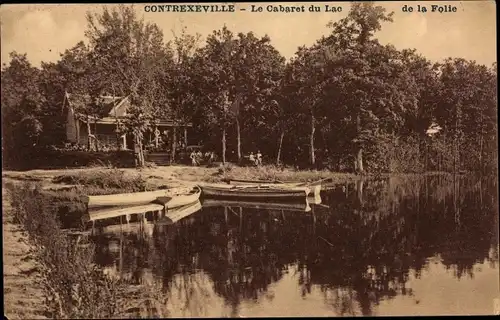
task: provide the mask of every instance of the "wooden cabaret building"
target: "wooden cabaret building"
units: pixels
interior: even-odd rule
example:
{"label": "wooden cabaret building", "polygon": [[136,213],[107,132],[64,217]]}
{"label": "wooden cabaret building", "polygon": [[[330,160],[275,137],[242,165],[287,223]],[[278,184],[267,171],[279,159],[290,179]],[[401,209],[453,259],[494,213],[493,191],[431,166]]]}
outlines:
{"label": "wooden cabaret building", "polygon": [[[62,110],[66,113],[66,139],[70,142],[86,146],[88,142],[89,137],[94,137],[100,147],[105,145],[109,148],[127,150],[133,149],[134,143],[133,135],[127,134],[122,134],[118,140],[116,135],[117,122],[127,116],[127,111],[130,107],[130,101],[128,97],[99,96],[98,100],[98,104],[102,109],[103,117],[99,118],[91,117],[88,118],[90,125],[87,125],[87,120],[86,116],[78,112],[91,102],[89,96],[66,93],[64,99]],[[145,138],[144,145],[152,143],[158,148],[161,141],[167,142],[169,138],[173,136],[173,130],[176,129],[178,138],[184,136],[181,141],[186,147],[188,140],[188,129],[192,127],[192,123],[181,124],[175,123],[170,119],[159,119],[156,123],[156,128],[149,133],[144,135]]]}

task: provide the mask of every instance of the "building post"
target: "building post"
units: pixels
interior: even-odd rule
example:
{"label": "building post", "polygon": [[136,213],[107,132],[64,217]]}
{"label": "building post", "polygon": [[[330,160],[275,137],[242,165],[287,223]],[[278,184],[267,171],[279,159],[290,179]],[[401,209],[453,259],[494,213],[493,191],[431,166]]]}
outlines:
{"label": "building post", "polygon": [[76,143],[79,144],[80,144],[80,121],[77,119],[75,119],[76,135]]}
{"label": "building post", "polygon": [[126,148],[127,145],[126,142],[126,134],[123,134],[122,137],[122,149],[125,150],[126,150],[127,146]]}
{"label": "building post", "polygon": [[155,147],[158,148],[159,146],[159,139],[160,133],[159,129],[155,126],[154,134],[155,136]]}

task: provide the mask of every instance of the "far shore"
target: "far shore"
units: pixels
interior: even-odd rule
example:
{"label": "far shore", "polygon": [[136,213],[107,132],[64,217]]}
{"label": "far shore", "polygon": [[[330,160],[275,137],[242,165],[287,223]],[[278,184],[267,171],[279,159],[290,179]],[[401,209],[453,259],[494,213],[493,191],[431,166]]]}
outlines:
{"label": "far shore", "polygon": [[[447,175],[451,173],[441,172],[365,174],[361,175],[350,173],[334,172],[326,170],[298,170],[287,168],[278,168],[274,166],[250,167],[242,167],[232,166],[228,168],[215,167],[193,166],[174,165],[170,166],[161,166],[145,168],[125,168],[117,169],[131,176],[138,176],[146,180],[152,186],[165,185],[169,186],[190,185],[197,182],[222,182],[226,179],[243,179],[279,181],[298,181],[302,182],[315,181],[330,177],[332,185],[343,184],[360,180],[387,178],[396,176],[407,177],[415,177],[425,175]],[[46,188],[52,188],[56,189],[65,186],[65,184],[53,182],[54,178],[62,176],[88,174],[111,170],[106,167],[88,167],[84,168],[52,169],[40,169],[25,171],[3,171],[2,181],[12,181],[39,182]]]}

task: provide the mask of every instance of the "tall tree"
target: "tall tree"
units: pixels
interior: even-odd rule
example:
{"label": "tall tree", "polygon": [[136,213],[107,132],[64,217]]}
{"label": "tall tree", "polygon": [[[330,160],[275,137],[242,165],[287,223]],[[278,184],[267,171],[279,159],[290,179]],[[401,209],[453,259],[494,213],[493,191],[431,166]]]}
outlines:
{"label": "tall tree", "polygon": [[204,86],[208,104],[206,110],[206,116],[213,121],[212,126],[221,128],[222,144],[222,162],[226,163],[226,131],[231,121],[230,109],[230,105],[235,96],[234,83],[235,78],[231,64],[231,60],[236,50],[236,42],[232,32],[225,26],[220,30],[216,30],[208,37],[206,46],[202,48],[198,51],[198,62],[202,61],[203,68],[200,72]]}
{"label": "tall tree", "polygon": [[[165,75],[166,84],[165,86],[169,92],[169,115],[173,120],[175,125],[186,125],[193,117],[196,106],[196,99],[194,83],[196,70],[193,66],[194,57],[199,45],[200,38],[199,34],[192,35],[187,33],[187,28],[183,26],[179,35],[173,32],[174,37],[172,47],[174,58],[170,75]],[[174,161],[177,147],[178,133],[174,126],[171,151],[171,161]]]}
{"label": "tall tree", "polygon": [[164,104],[167,100],[167,93],[161,82],[161,73],[169,62],[171,55],[163,42],[163,33],[156,24],[145,23],[143,19],[138,18],[132,6],[121,6],[110,10],[106,8],[99,14],[87,13],[88,26],[86,35],[90,42],[92,66],[100,70],[100,83],[101,93],[117,90],[123,96],[129,96],[131,107],[128,114],[129,119],[124,124],[126,130],[134,134],[136,143],[139,144],[139,165],[144,165],[144,152],[142,144],[142,139],[144,132],[151,129],[153,122],[151,121],[161,108],[168,108],[168,105]]}
{"label": "tall tree", "polygon": [[355,171],[364,172],[363,157],[363,152],[367,146],[375,144],[386,136],[394,136],[403,125],[403,113],[409,108],[413,108],[416,103],[416,86],[414,80],[405,68],[401,54],[391,46],[382,46],[373,37],[374,33],[381,29],[381,23],[385,21],[392,21],[392,13],[386,14],[385,9],[372,3],[354,3],[347,17],[335,23],[329,24],[333,32],[321,41],[323,45],[329,47],[325,69],[329,76],[327,91],[337,91],[335,103],[345,105],[345,114],[352,129],[347,130],[352,133],[351,141],[354,146],[355,162]]}
{"label": "tall tree", "polygon": [[[484,141],[492,141],[497,129],[495,108],[496,102],[496,72],[486,67],[464,59],[449,59],[445,60],[440,67],[440,75],[439,79],[441,83],[439,95],[439,108],[434,112],[438,122],[443,128],[444,133],[449,135],[453,140],[453,171],[461,170],[465,160],[471,161],[460,156],[462,152],[469,157],[471,153],[477,155],[475,164],[471,164],[473,169],[481,168],[484,154]],[[461,145],[469,145],[462,149]]]}
{"label": "tall tree", "polygon": [[42,93],[39,82],[40,76],[40,71],[31,65],[26,55],[14,52],[10,54],[11,60],[9,65],[2,68],[1,81],[1,103],[2,125],[2,150],[6,160],[12,163],[22,163],[26,154],[38,146],[40,137],[43,131],[42,117],[45,104],[45,98]]}

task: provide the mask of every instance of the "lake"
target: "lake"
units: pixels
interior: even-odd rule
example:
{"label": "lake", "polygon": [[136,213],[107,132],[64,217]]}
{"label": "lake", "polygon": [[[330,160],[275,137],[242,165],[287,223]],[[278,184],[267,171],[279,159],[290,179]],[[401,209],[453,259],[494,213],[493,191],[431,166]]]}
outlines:
{"label": "lake", "polygon": [[167,308],[171,317],[224,317],[398,315],[493,314],[494,298],[499,298],[498,239],[498,180],[473,177],[416,176],[364,181],[343,185],[322,194],[321,204],[311,204],[309,209],[295,205],[258,208],[247,204],[206,202],[200,210],[172,224],[149,223],[142,221],[127,224],[123,219],[94,226],[92,240],[97,243],[96,262],[110,274],[126,279],[131,286],[147,283],[160,285],[164,296],[168,298]]}

